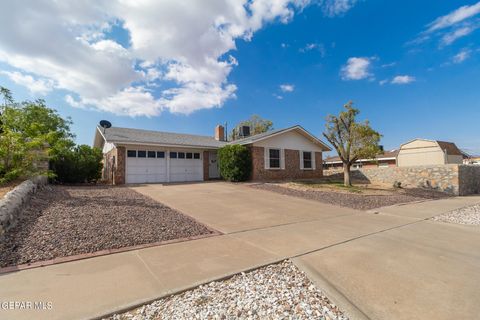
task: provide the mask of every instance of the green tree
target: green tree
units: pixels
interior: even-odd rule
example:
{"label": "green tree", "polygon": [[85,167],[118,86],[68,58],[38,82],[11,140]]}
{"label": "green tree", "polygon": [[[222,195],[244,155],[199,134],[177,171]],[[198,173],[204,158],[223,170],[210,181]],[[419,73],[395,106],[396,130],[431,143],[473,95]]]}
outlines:
{"label": "green tree", "polygon": [[359,159],[369,159],[374,158],[380,152],[379,143],[381,135],[370,127],[368,120],[361,122],[356,122],[356,117],[360,111],[354,108],[351,101],[344,105],[345,111],[340,112],[339,116],[329,115],[327,118],[326,129],[323,135],[337,151],[338,155],[343,163],[344,173],[344,182],[345,186],[351,186],[350,171],[352,164]]}
{"label": "green tree", "polygon": [[240,129],[242,126],[246,126],[250,127],[250,134],[253,135],[261,133],[266,132],[273,129],[273,122],[269,120],[264,119],[257,115],[252,115],[249,119],[242,121],[235,126],[232,130],[230,134],[230,140],[236,140],[240,138],[239,133],[240,135]]}
{"label": "green tree", "polygon": [[72,148],[74,144],[72,139],[74,138],[70,131],[71,119],[66,120],[59,116],[55,110],[48,108],[43,100],[27,101],[19,103],[13,101],[10,91],[4,87],[0,87],[0,96],[3,97],[4,103],[1,108],[0,121],[1,128],[0,143],[0,182],[4,182],[10,180],[23,176],[27,177],[37,173],[42,170],[36,165],[41,161],[45,162],[48,161],[48,157],[63,150]]}
{"label": "green tree", "polygon": [[245,146],[239,145],[226,145],[218,150],[218,156],[220,173],[223,178],[228,181],[233,181],[235,182],[248,180],[250,176],[252,165],[252,161],[250,152]]}

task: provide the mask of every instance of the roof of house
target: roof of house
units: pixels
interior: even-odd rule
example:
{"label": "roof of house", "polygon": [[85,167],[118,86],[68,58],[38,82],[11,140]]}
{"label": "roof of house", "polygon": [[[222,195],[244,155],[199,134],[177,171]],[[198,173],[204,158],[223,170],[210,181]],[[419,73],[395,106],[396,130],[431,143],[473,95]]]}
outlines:
{"label": "roof of house", "polygon": [[446,151],[448,155],[458,155],[463,156],[464,154],[455,144],[451,142],[439,141],[437,139],[436,143],[437,142],[442,150]]}
{"label": "roof of house", "polygon": [[[357,161],[363,161],[382,160],[395,159],[398,153],[398,150],[396,149],[394,150],[388,151],[384,151],[383,153],[376,156],[375,159],[360,159]],[[334,163],[341,162],[341,160],[339,156],[335,156],[333,157],[329,157],[324,160],[325,163]]]}
{"label": "roof of house", "polygon": [[254,135],[241,139],[234,140],[229,142],[231,144],[239,144],[243,145],[250,144],[269,138],[273,136],[291,131],[297,131],[310,140],[314,143],[320,145],[324,151],[331,151],[330,147],[322,141],[309,132],[299,125],[296,125],[291,127],[280,129],[272,130],[262,133]]}
{"label": "roof of house", "polygon": [[[215,137],[198,135],[164,132],[139,129],[112,127],[105,130],[98,126],[96,134],[103,136],[103,140],[111,143],[130,144],[149,144],[179,146],[201,147],[212,148],[219,148],[227,144],[241,144],[243,145],[253,143],[273,136],[279,134],[294,130],[299,132],[314,143],[319,145],[326,151],[330,151],[330,148],[320,140],[298,125],[283,129],[274,130],[250,136],[246,138],[228,142],[215,140]],[[94,144],[99,144],[97,137],[96,138]]]}
{"label": "roof of house", "polygon": [[437,143],[438,145],[442,150],[447,152],[447,154],[452,155],[457,155],[464,156],[465,154],[457,147],[455,143],[437,140],[433,140],[420,138],[417,138],[402,144],[400,147],[401,150],[403,146],[415,141],[419,140],[422,141],[427,141]]}
{"label": "roof of house", "polygon": [[215,140],[215,137],[198,135],[165,132],[127,128],[113,127],[106,129],[103,133],[103,128],[97,127],[98,131],[102,134],[105,140],[112,143],[139,144],[145,143],[146,144],[157,144],[177,146],[187,146],[200,147],[219,148],[226,144],[226,142]]}

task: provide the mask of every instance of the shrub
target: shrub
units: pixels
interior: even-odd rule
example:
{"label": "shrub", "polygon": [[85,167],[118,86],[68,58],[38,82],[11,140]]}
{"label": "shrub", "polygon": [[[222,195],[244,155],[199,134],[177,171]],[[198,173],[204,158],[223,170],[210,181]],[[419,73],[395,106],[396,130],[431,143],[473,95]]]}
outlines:
{"label": "shrub", "polygon": [[95,182],[101,178],[101,172],[103,167],[102,160],[103,156],[101,150],[97,148],[92,148],[87,145],[79,145],[72,149],[67,149],[62,151],[51,160],[51,165],[53,172],[55,175],[55,181],[66,183],[76,183]]}
{"label": "shrub", "polygon": [[250,151],[244,146],[240,145],[228,145],[223,147],[218,150],[218,156],[220,172],[221,176],[226,180],[235,182],[248,180],[249,179],[252,166],[252,163]]}

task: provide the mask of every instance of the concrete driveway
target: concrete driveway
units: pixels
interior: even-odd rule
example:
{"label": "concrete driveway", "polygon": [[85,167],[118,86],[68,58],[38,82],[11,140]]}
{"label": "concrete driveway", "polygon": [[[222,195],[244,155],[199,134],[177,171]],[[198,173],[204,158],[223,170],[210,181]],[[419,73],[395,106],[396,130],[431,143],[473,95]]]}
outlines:
{"label": "concrete driveway", "polygon": [[362,212],[258,190],[245,186],[219,182],[195,184],[130,186],[136,190],[187,214],[226,234],[208,238],[154,247],[0,275],[0,296],[2,301],[51,301],[54,307],[50,310],[0,310],[0,318],[13,319],[88,319],[137,306],[143,303],[205,283],[285,259],[290,259],[324,290],[331,299],[355,319],[478,319],[480,310],[480,228],[455,225],[424,220],[429,217],[474,203],[480,203],[480,197],[453,198],[379,209],[374,213]]}
{"label": "concrete driveway", "polygon": [[135,185],[130,188],[182,212],[215,229],[224,233],[229,233],[288,224],[324,219],[348,215],[359,214],[356,210],[334,206],[313,201],[289,197],[271,192],[251,188],[245,185],[220,182],[212,182],[208,183],[178,184],[161,184]]}

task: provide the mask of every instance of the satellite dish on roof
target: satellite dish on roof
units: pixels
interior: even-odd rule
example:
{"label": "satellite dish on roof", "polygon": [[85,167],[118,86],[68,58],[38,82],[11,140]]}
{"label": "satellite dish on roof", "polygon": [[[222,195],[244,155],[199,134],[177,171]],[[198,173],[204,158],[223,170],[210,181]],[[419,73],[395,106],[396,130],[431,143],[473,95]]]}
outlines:
{"label": "satellite dish on roof", "polygon": [[110,128],[112,125],[109,121],[105,120],[101,120],[99,124],[100,124],[100,125],[104,130],[103,130],[105,134],[105,130],[105,129]]}

